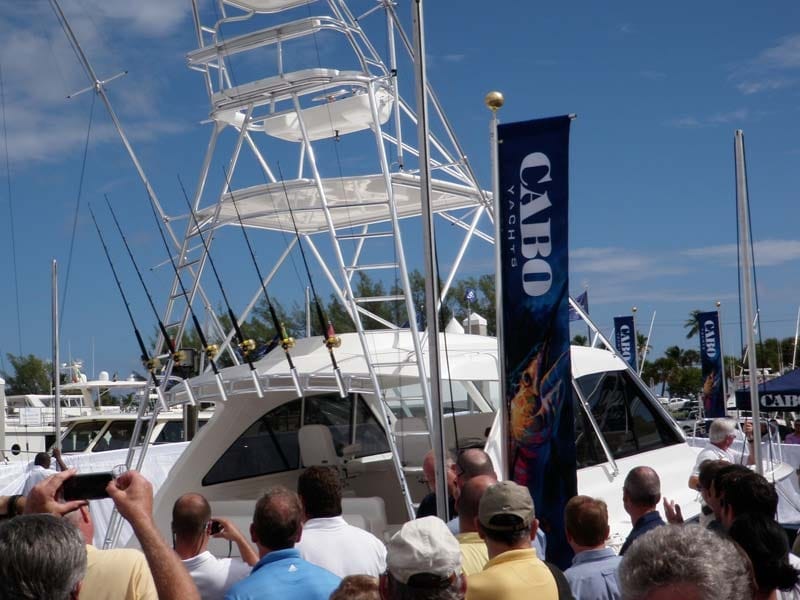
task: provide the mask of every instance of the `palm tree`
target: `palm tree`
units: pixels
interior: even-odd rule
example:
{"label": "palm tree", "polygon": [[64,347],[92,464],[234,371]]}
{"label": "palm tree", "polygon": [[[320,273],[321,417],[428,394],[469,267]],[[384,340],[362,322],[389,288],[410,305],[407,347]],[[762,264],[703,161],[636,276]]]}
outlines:
{"label": "palm tree", "polygon": [[576,335],[572,338],[571,343],[572,345],[583,346],[587,345],[588,339],[588,337],[581,335]]}
{"label": "palm tree", "polygon": [[648,344],[648,339],[645,335],[640,332],[637,332],[637,355],[641,361],[645,354],[645,352],[649,353],[652,349],[652,345]]}
{"label": "palm tree", "polygon": [[698,318],[702,311],[695,309],[689,312],[689,317],[684,324],[684,326],[688,331],[685,338],[690,339],[695,336],[699,331]]}

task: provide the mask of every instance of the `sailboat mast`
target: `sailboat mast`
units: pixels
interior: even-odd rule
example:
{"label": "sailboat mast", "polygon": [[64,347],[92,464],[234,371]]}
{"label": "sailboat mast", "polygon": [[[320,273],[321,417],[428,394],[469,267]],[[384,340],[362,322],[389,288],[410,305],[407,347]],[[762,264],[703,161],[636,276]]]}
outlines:
{"label": "sailboat mast", "polygon": [[57,262],[54,258],[52,262],[52,324],[53,362],[54,427],[55,431],[55,448],[61,451],[61,434],[60,369],[60,356],[58,291],[58,277]]}
{"label": "sailboat mast", "polygon": [[737,212],[741,236],[739,249],[742,257],[741,263],[744,299],[747,326],[748,354],[748,367],[750,374],[749,378],[754,440],[753,449],[756,469],[758,473],[763,475],[763,468],[761,451],[760,408],[758,395],[757,366],[754,333],[752,325],[754,321],[752,265],[751,260],[751,238],[744,150],[743,134],[742,130],[735,130],[735,149]]}
{"label": "sailboat mast", "polygon": [[438,272],[436,260],[436,248],[431,200],[429,145],[429,120],[427,106],[427,81],[422,0],[415,0],[412,5],[412,13],[414,36],[414,61],[419,149],[420,189],[425,275],[425,313],[427,321],[429,366],[430,404],[427,408],[429,428],[436,466],[436,483],[435,488],[437,515],[448,521],[448,497],[446,471],[446,455],[441,396],[441,377],[437,310],[438,300]]}

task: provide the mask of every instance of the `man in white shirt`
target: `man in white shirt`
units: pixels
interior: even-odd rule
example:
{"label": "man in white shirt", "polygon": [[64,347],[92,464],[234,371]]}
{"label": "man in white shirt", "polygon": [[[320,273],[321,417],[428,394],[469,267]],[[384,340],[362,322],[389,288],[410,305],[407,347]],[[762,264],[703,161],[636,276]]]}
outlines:
{"label": "man in white shirt", "polygon": [[294,547],[300,551],[302,558],[341,577],[358,574],[363,574],[376,577],[386,571],[386,549],[384,544],[371,533],[347,523],[342,516],[342,493],[339,475],[335,467],[311,466],[298,479],[298,494],[302,503],[306,519],[301,539]]}
{"label": "man in white shirt", "polygon": [[40,452],[35,455],[33,464],[29,468],[28,475],[23,488],[22,495],[27,496],[33,487],[41,481],[55,474],[55,471],[50,469],[51,463],[51,457],[45,452]]}
{"label": "man in white shirt", "polygon": [[[699,480],[698,476],[700,465],[707,460],[722,460],[732,464],[741,462],[742,454],[730,449],[736,438],[736,423],[733,419],[725,418],[719,418],[712,422],[709,429],[709,444],[699,453],[688,484],[691,489],[698,489]],[[754,454],[752,450],[753,438],[752,423],[748,421],[744,426],[744,430],[749,450],[746,464],[754,464]]]}
{"label": "man in white shirt", "polygon": [[[250,574],[252,566],[258,562],[258,555],[242,533],[229,520],[219,517],[212,517],[210,505],[201,494],[189,493],[180,497],[173,506],[172,527],[174,549],[180,557],[196,585],[203,600],[222,600],[227,589]],[[207,549],[211,534],[215,537],[226,539],[237,545],[241,558],[216,558]]]}

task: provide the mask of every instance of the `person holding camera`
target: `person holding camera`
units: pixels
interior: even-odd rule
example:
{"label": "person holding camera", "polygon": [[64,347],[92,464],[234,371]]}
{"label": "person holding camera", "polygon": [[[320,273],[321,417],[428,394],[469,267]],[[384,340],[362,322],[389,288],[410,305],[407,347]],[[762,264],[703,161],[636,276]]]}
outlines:
{"label": "person holding camera", "polygon": [[[211,508],[205,497],[196,493],[189,493],[178,498],[173,507],[172,523],[173,545],[195,583],[203,600],[221,600],[228,588],[250,574],[252,566],[258,562],[258,555],[240,530],[230,520],[219,517],[212,518]],[[211,536],[225,539],[237,545],[241,558],[216,558],[208,550],[209,540]]]}

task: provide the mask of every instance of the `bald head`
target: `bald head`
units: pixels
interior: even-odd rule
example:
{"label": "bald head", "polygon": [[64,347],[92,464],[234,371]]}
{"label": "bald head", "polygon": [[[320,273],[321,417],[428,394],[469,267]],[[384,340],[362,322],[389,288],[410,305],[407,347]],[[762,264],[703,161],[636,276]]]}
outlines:
{"label": "bald head", "polygon": [[[425,480],[430,490],[435,490],[435,456],[433,450],[429,450],[424,456],[422,468]],[[446,478],[449,495],[455,496],[457,486],[456,481],[455,464],[448,452],[445,457],[446,469]]]}
{"label": "bald head", "polygon": [[458,477],[458,484],[461,489],[465,483],[471,479],[478,476],[490,476],[496,478],[494,467],[489,456],[484,450],[476,448],[470,448],[461,452],[456,462],[456,473]]}
{"label": "bald head", "polygon": [[270,551],[292,548],[299,539],[302,531],[303,508],[297,494],[281,486],[276,486],[265,493],[258,501],[255,508],[251,530],[253,540],[259,545],[261,556]]}
{"label": "bald head", "polygon": [[187,493],[180,497],[175,503],[173,507],[172,522],[172,530],[177,539],[194,539],[200,536],[205,530],[207,524],[211,517],[211,509],[209,503],[202,495],[195,493]]}
{"label": "bald head", "polygon": [[623,487],[623,493],[631,504],[638,507],[647,508],[653,508],[657,505],[661,498],[660,487],[660,480],[657,474],[652,468],[645,466],[639,466],[630,471],[625,480]]}
{"label": "bald head", "polygon": [[498,481],[494,475],[479,475],[468,480],[463,486],[457,504],[460,532],[463,533],[477,531],[476,523],[480,501],[486,489]]}

